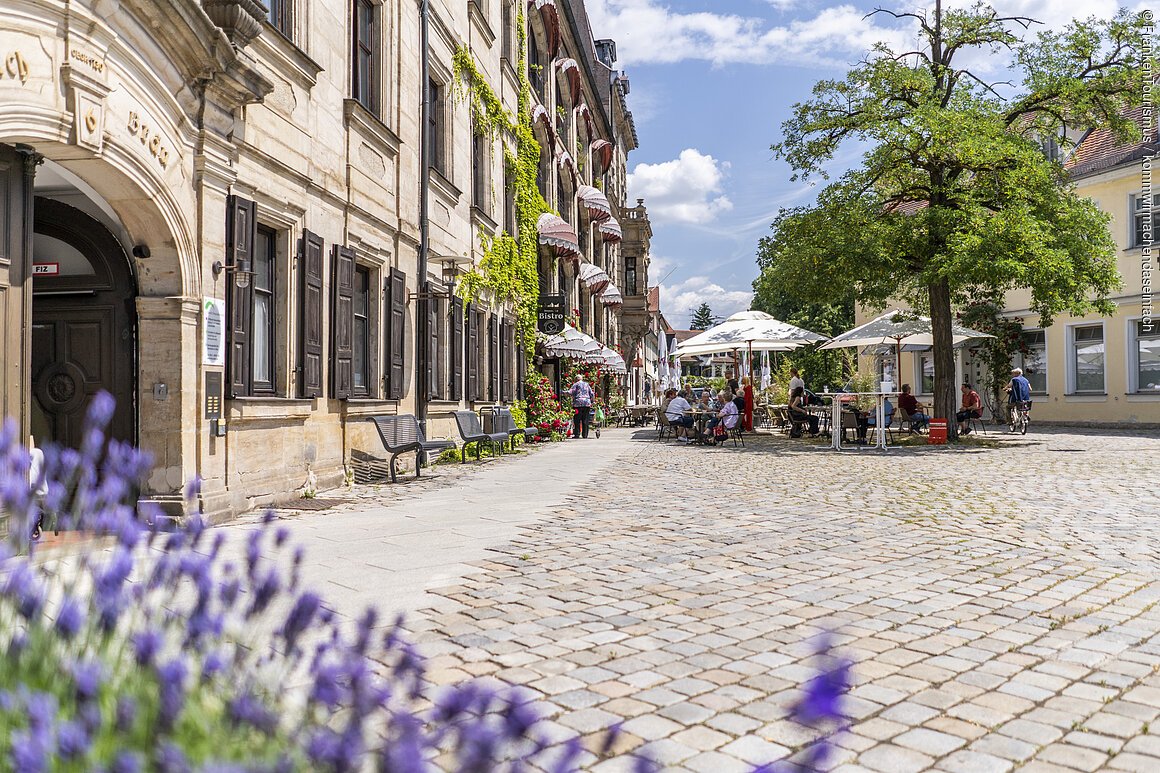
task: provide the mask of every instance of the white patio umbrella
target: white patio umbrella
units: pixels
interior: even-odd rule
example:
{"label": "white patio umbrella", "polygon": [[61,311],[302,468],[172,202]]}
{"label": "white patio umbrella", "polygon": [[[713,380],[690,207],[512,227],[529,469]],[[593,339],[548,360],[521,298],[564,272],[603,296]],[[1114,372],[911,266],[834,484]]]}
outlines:
{"label": "white patio umbrella", "polygon": [[661,329],[658,338],[658,381],[662,391],[667,390],[669,379],[669,371],[667,334]]}
{"label": "white patio umbrella", "polygon": [[778,320],[761,311],[744,311],[733,315],[723,322],[679,344],[674,351],[680,356],[710,354],[742,350],[751,351],[789,351],[807,344],[824,341],[826,337]]}
{"label": "white patio umbrella", "polygon": [[[819,348],[826,349],[879,346],[884,344],[893,346],[895,351],[897,372],[901,373],[901,352],[904,347],[928,347],[933,345],[931,319],[910,312],[896,309],[888,312],[862,325],[835,337]],[[952,342],[956,346],[970,340],[980,338],[994,338],[992,335],[952,323]]]}

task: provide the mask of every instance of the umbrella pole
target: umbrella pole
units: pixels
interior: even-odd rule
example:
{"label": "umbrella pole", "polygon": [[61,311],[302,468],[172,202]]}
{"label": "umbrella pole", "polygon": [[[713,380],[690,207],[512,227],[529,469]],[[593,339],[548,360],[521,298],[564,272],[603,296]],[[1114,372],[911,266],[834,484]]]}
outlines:
{"label": "umbrella pole", "polygon": [[747,342],[748,348],[747,361],[748,367],[748,371],[746,375],[752,383],[753,373],[753,362],[752,341]]}
{"label": "umbrella pole", "polygon": [[898,389],[900,389],[902,381],[901,376],[901,338],[896,338],[896,368],[895,379]]}

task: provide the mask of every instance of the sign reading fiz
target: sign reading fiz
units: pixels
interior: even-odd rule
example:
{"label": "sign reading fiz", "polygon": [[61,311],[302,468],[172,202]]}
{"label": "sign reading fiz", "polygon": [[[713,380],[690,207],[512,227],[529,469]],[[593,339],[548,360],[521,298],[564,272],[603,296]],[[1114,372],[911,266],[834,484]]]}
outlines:
{"label": "sign reading fiz", "polygon": [[55,262],[50,263],[39,263],[33,264],[33,276],[58,276],[60,272],[59,263]]}
{"label": "sign reading fiz", "polygon": [[541,295],[539,301],[538,322],[537,326],[539,331],[550,336],[562,332],[565,324],[565,303],[563,294],[555,295]]}

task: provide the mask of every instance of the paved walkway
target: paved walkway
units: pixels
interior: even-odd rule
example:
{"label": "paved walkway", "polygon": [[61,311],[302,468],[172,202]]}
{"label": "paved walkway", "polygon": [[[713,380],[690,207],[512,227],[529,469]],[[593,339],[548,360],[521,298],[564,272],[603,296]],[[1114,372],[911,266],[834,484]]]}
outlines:
{"label": "paved walkway", "polygon": [[[746,448],[705,449],[638,439],[622,429],[597,440],[571,441],[489,464],[447,470],[413,485],[355,488],[356,503],[291,519],[295,539],[307,544],[311,579],[350,616],[366,603],[415,611],[408,625],[431,659],[431,678],[443,683],[480,675],[526,686],[543,694],[553,734],[589,736],[625,719],[620,751],[644,749],[671,769],[723,773],[799,753],[814,738],[784,717],[809,669],[811,636],[830,629],[854,665],[855,686],[844,705],[854,721],[833,764],[842,771],[1160,771],[1160,499],[1160,440],[1145,435],[1034,431],[1028,438],[1000,437],[994,447],[833,452],[782,438],[752,438]],[[624,763],[586,758],[593,770],[622,769]]]}

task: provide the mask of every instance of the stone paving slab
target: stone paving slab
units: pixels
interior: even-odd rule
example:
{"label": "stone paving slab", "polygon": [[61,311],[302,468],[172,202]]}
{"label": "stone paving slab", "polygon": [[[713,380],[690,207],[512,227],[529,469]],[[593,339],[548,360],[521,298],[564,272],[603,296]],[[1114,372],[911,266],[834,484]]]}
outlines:
{"label": "stone paving slab", "polygon": [[[993,437],[986,446],[836,452],[779,437],[750,437],[745,448],[692,448],[621,430],[408,486],[356,488],[356,501],[337,513],[310,514],[288,521],[311,558],[310,580],[353,588],[336,603],[344,614],[369,598],[414,610],[407,627],[433,658],[432,679],[448,682],[483,673],[537,692],[561,737],[586,736],[623,720],[628,751],[644,749],[671,770],[731,770],[795,755],[816,739],[786,716],[811,668],[811,639],[823,631],[833,631],[842,652],[854,661],[854,687],[843,705],[852,725],[840,738],[832,769],[853,771],[1160,770],[1160,600],[1160,439],[1143,434],[1040,430],[1024,438]],[[599,770],[623,769],[588,756],[586,766]]]}

